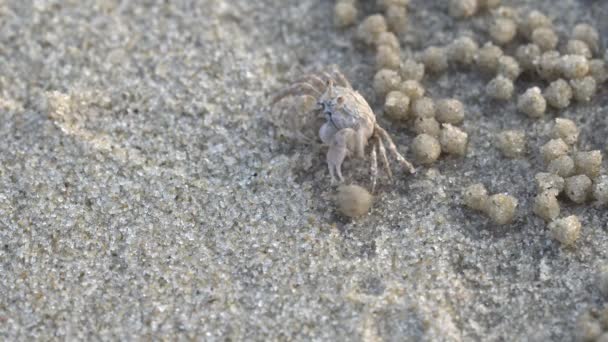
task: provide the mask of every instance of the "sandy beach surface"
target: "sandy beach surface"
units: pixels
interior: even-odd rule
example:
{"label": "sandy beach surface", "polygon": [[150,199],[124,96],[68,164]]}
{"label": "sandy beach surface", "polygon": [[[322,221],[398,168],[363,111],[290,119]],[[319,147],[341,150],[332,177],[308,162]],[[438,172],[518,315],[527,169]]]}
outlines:
{"label": "sandy beach surface", "polygon": [[[579,150],[608,150],[608,93],[604,84],[589,104],[574,104],[561,111],[550,110],[542,120],[533,121],[517,111],[515,99],[501,104],[484,95],[489,77],[469,67],[452,67],[441,75],[425,77],[422,83],[433,98],[454,97],[464,102],[470,144],[465,158],[444,157],[429,167],[417,165],[417,175],[409,175],[394,165],[392,182],[382,172],[370,214],[353,220],[338,215],[333,199],[337,188],[331,184],[325,161],[326,149],[318,144],[307,145],[294,138],[284,121],[286,112],[306,114],[284,103],[272,108],[268,98],[304,72],[336,64],[370,103],[406,158],[413,159],[409,146],[416,135],[405,125],[392,122],[382,114],[382,99],[376,98],[371,84],[375,71],[373,51],[354,42],[355,28],[335,29],[332,0],[139,0],[4,0],[0,2],[0,339],[8,341],[57,340],[346,341],[567,341],[575,338],[577,316],[605,302],[597,286],[598,267],[608,262],[608,210],[591,202],[580,206],[560,198],[562,216],[577,214],[583,226],[576,245],[566,249],[549,236],[546,223],[531,212],[536,189],[534,175],[546,169],[538,149],[550,138],[554,117],[571,118],[580,129]],[[462,34],[482,43],[487,41],[487,12],[459,22],[447,15],[447,1],[410,1],[407,29],[400,37],[403,54],[412,56],[429,45],[446,45]],[[503,4],[526,10],[537,9],[551,17],[563,45],[576,23],[587,22],[599,30],[604,45],[608,36],[608,2],[586,0],[503,0]],[[509,193],[520,201],[514,223],[501,226],[462,205],[462,189],[480,181],[493,193]],[[495,147],[496,134],[505,129],[525,130],[529,148],[524,158],[506,159]],[[370,188],[367,161],[349,159],[344,166],[345,181]],[[536,79],[517,80],[516,94],[533,85],[547,86]],[[374,1],[360,1],[360,17],[377,12]]]}

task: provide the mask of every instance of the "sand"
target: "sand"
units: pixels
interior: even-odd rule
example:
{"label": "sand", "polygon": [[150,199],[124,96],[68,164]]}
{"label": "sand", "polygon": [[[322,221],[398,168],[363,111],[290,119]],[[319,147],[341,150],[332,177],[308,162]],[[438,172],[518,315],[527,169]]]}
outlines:
{"label": "sand", "polygon": [[[577,315],[604,302],[596,283],[597,269],[608,260],[608,210],[592,204],[574,205],[562,199],[562,216],[578,215],[582,225],[579,241],[567,249],[551,238],[545,222],[531,212],[536,193],[534,175],[546,169],[538,149],[550,139],[553,117],[572,118],[581,130],[579,149],[606,151],[608,95],[604,86],[589,104],[576,104],[536,122],[517,112],[515,99],[502,104],[486,98],[484,88],[490,77],[465,67],[423,79],[428,95],[458,98],[467,108],[464,125],[470,144],[466,158],[444,157],[430,167],[417,165],[418,173],[413,177],[393,163],[394,181],[381,174],[370,214],[355,220],[343,218],[336,211],[323,146],[302,143],[290,135],[280,109],[302,116],[298,108],[271,108],[269,98],[301,73],[336,63],[375,108],[380,122],[395,139],[399,149],[411,160],[412,130],[385,118],[372,89],[374,53],[353,43],[354,29],[340,30],[333,28],[333,1],[318,0],[84,1],[3,0],[0,9],[0,339],[10,341],[51,340],[293,340],[432,341],[571,340]],[[409,29],[400,39],[406,56],[431,45],[445,45],[461,34],[471,34],[479,42],[486,42],[486,14],[458,22],[448,16],[444,1],[411,1]],[[608,3],[601,1],[502,1],[507,5],[539,9],[554,18],[555,28],[562,38],[579,22],[589,22],[608,38]],[[480,181],[493,193],[507,192],[519,200],[515,222],[501,227],[463,205],[462,189]],[[505,159],[494,144],[496,134],[507,129],[524,130],[530,147],[524,158]],[[343,167],[346,182],[370,188],[367,161],[348,160]],[[516,81],[517,94],[539,82]],[[372,1],[361,8],[362,13],[375,13]]]}

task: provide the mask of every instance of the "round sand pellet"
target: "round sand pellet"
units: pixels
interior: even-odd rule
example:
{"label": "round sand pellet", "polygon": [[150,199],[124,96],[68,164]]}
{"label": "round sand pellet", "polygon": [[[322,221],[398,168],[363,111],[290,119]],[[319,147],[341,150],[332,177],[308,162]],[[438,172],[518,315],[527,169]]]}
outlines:
{"label": "round sand pellet", "polygon": [[387,31],[387,24],[385,19],[383,15],[378,14],[374,14],[367,17],[360,23],[357,29],[356,37],[365,43],[365,44],[372,45],[377,39],[381,33]]}
{"label": "round sand pellet", "polygon": [[552,130],[552,136],[555,138],[561,138],[566,144],[571,145],[575,144],[578,140],[579,134],[579,130],[573,120],[562,118],[556,118],[555,123]]}
{"label": "round sand pellet", "polygon": [[516,50],[515,56],[521,68],[526,71],[536,71],[537,67],[537,62],[540,58],[541,54],[541,50],[537,45],[533,44],[528,44],[524,45],[520,45]]}
{"label": "round sand pellet", "polygon": [[498,75],[487,84],[486,89],[486,94],[490,97],[497,100],[506,100],[510,99],[513,95],[514,89],[514,85],[512,80],[508,78],[501,75]]}
{"label": "round sand pellet", "polygon": [[569,177],[575,174],[575,168],[574,161],[569,155],[565,155],[552,160],[549,164],[547,170],[552,173],[560,176],[561,177]]}
{"label": "round sand pellet", "polygon": [[570,200],[575,203],[580,204],[585,202],[590,199],[591,194],[592,190],[592,181],[588,176],[584,175],[577,175],[565,179],[565,193]]}
{"label": "round sand pellet", "polygon": [[501,2],[501,0],[478,0],[478,8],[481,9],[494,9],[500,6]]}
{"label": "round sand pellet", "polygon": [[553,160],[557,158],[568,154],[570,149],[568,145],[561,139],[553,139],[549,141],[541,147],[541,154],[545,162],[548,163]]}
{"label": "round sand pellet", "polygon": [[463,194],[464,200],[465,205],[471,209],[480,211],[484,211],[489,198],[488,193],[484,185],[479,183],[468,186],[465,190]]}
{"label": "round sand pellet", "polygon": [[448,56],[447,49],[440,47],[432,46],[425,49],[422,54],[421,59],[427,70],[434,73],[440,73],[444,71],[448,68]]}
{"label": "round sand pellet", "polygon": [[[389,7],[394,6],[402,7],[407,8],[410,3],[410,0],[376,0],[376,3],[378,7],[386,11]],[[350,1],[354,1],[352,0],[347,0]],[[340,1],[342,0],[337,0]]]}
{"label": "round sand pellet", "polygon": [[415,99],[412,103],[411,110],[414,117],[435,117],[436,112],[435,103],[431,98],[427,97],[421,97],[423,98]]}
{"label": "round sand pellet", "polygon": [[592,59],[592,54],[591,50],[587,44],[583,41],[575,39],[572,39],[567,42],[566,49],[566,54],[575,55],[579,55],[584,57],[588,59]]}
{"label": "round sand pellet", "polygon": [[372,195],[365,189],[357,185],[343,185],[338,188],[336,199],[336,204],[340,212],[344,215],[350,217],[359,217],[365,215],[370,210],[373,199]]}
{"label": "round sand pellet", "polygon": [[406,7],[410,4],[410,0],[377,0],[377,2],[378,6],[384,9],[386,9],[392,6]]}
{"label": "round sand pellet", "polygon": [[383,69],[378,71],[374,77],[373,86],[377,96],[383,97],[389,92],[398,89],[401,83],[401,79],[397,71],[388,69]]}
{"label": "round sand pellet", "polygon": [[562,79],[558,79],[558,80],[551,82],[549,86],[545,89],[544,96],[548,104],[553,107],[559,109],[563,109],[569,106],[571,100],[573,96],[572,90],[570,86],[566,81]]}
{"label": "round sand pellet", "polygon": [[[600,291],[604,296],[608,297],[608,262],[599,267],[598,282],[598,286]],[[608,332],[608,304],[606,304],[600,315],[600,321],[602,324],[604,329]]]}
{"label": "round sand pellet", "polygon": [[597,340],[602,334],[602,328],[601,324],[596,317],[593,316],[590,311],[587,311],[578,318],[576,322],[576,332],[575,330],[576,341],[586,342],[589,341],[598,342]]}
{"label": "round sand pellet", "polygon": [[466,36],[462,36],[453,41],[448,47],[448,59],[453,62],[463,65],[470,65],[473,61],[476,54],[479,48],[477,43],[471,38]]}
{"label": "round sand pellet", "polygon": [[526,137],[523,131],[508,130],[500,133],[497,138],[497,146],[504,156],[508,158],[516,158],[520,157],[525,153],[526,147]]}
{"label": "round sand pellet", "polygon": [[498,67],[498,62],[499,58],[503,56],[503,52],[501,48],[497,46],[490,42],[488,42],[481,47],[478,51],[475,57],[475,62],[478,68],[483,72],[490,73],[495,73]]}
{"label": "round sand pellet", "polygon": [[424,97],[425,92],[425,88],[422,86],[420,82],[413,80],[407,80],[400,84],[399,89],[410,98],[411,101],[413,101],[421,98]]}
{"label": "round sand pellet", "polygon": [[551,221],[555,219],[559,216],[560,212],[560,208],[559,203],[557,199],[558,194],[556,190],[549,190],[541,193],[536,196],[533,207],[533,212],[538,216],[542,218],[547,221]]}
{"label": "round sand pellet", "polygon": [[572,79],[581,78],[587,75],[589,71],[589,65],[588,61],[584,56],[576,55],[566,55],[561,57],[560,62],[560,67],[561,73],[564,77],[568,79]]}
{"label": "round sand pellet", "polygon": [[477,12],[478,8],[478,4],[477,0],[449,0],[448,11],[449,15],[455,18],[465,18],[473,16]]}
{"label": "round sand pellet", "polygon": [[575,153],[574,158],[575,169],[577,174],[583,174],[587,176],[592,179],[598,177],[600,173],[602,164],[602,156],[601,151],[597,150],[592,151],[579,151]]}
{"label": "round sand pellet", "polygon": [[454,155],[461,156],[465,156],[468,142],[468,134],[456,127],[449,124],[442,124],[442,128],[440,134],[440,144],[443,152]]}
{"label": "round sand pellet", "polygon": [[442,99],[437,101],[436,108],[436,118],[440,123],[459,124],[463,122],[465,114],[464,111],[464,105],[459,100],[455,99]]}
{"label": "round sand pellet", "polygon": [[[608,297],[608,263],[604,262],[599,268],[599,280],[599,287],[600,291],[604,296]],[[599,320],[605,332],[608,332],[608,303],[605,303],[603,308],[599,314]]]}
{"label": "round sand pellet", "polygon": [[398,33],[402,33],[406,30],[407,26],[407,12],[406,7],[397,5],[392,5],[387,8],[385,13],[386,17],[386,21],[388,26],[391,31]]}
{"label": "round sand pellet", "polygon": [[378,47],[383,46],[387,46],[396,51],[400,51],[400,44],[398,39],[396,35],[392,32],[387,31],[379,34],[375,42],[376,46]]}
{"label": "round sand pellet", "polygon": [[594,180],[593,189],[592,188],[593,194],[593,198],[600,204],[604,205],[608,205],[608,175],[602,175]]}
{"label": "round sand pellet", "polygon": [[387,96],[385,102],[384,110],[388,117],[394,120],[399,121],[406,121],[409,117],[409,112],[410,100],[408,96],[399,91],[390,91]]}
{"label": "round sand pellet", "polygon": [[565,246],[569,246],[575,243],[580,236],[581,224],[577,216],[572,215],[565,218],[557,219],[549,224],[549,228],[551,236]]}
{"label": "round sand pellet", "polygon": [[440,125],[435,118],[431,117],[419,117],[414,120],[414,131],[418,134],[427,134],[432,136],[438,138],[440,133]]}
{"label": "round sand pellet", "polygon": [[561,177],[557,175],[549,173],[543,172],[535,175],[535,179],[539,193],[550,190],[555,190],[559,194],[564,190],[565,184],[565,180]]}
{"label": "round sand pellet", "polygon": [[574,99],[579,102],[589,102],[596,93],[597,89],[597,83],[595,79],[591,76],[587,76],[579,79],[573,79],[569,82],[572,88],[573,94]]}
{"label": "round sand pellet", "polygon": [[356,20],[358,12],[357,7],[356,9],[355,4],[347,2],[342,2],[340,1],[335,4],[334,11],[334,22],[336,26],[341,28],[350,26],[354,24]]}
{"label": "round sand pellet", "polygon": [[400,71],[401,76],[403,80],[411,80],[420,81],[423,79],[425,72],[425,67],[423,63],[419,63],[412,59],[407,59],[401,64]]}
{"label": "round sand pellet", "polygon": [[600,39],[598,31],[590,25],[582,23],[584,24],[579,24],[574,27],[573,32],[572,38],[578,40],[585,42],[590,49],[594,52],[599,52],[599,43]]}
{"label": "round sand pellet", "polygon": [[412,149],[415,158],[418,163],[426,165],[430,164],[436,161],[439,157],[441,153],[441,148],[437,138],[424,133],[417,136],[414,140],[412,144]]}
{"label": "round sand pellet", "polygon": [[559,78],[561,75],[561,60],[559,52],[555,51],[548,51],[543,53],[538,61],[537,66],[537,71],[539,75],[543,80],[552,81]]}
{"label": "round sand pellet", "polygon": [[598,85],[602,84],[608,80],[608,69],[605,62],[601,59],[594,59],[589,62],[589,76],[593,77]]}
{"label": "round sand pellet", "polygon": [[533,43],[537,45],[543,51],[547,51],[554,50],[558,43],[559,38],[552,28],[545,27],[541,27],[535,29],[532,33],[531,39]]}
{"label": "round sand pellet", "polygon": [[518,110],[526,114],[531,118],[539,118],[543,116],[546,110],[546,101],[541,92],[540,88],[536,87],[532,87],[527,90],[524,94],[520,95],[518,99],[517,106]]}
{"label": "round sand pellet", "polygon": [[516,80],[518,78],[522,71],[520,67],[518,62],[513,57],[505,55],[499,58],[497,70],[498,74],[508,78],[512,80]]}
{"label": "round sand pellet", "polygon": [[502,225],[512,223],[515,217],[516,210],[518,203],[517,199],[507,194],[496,194],[489,197],[488,201],[484,208],[485,213],[490,217],[495,224]]}
{"label": "round sand pellet", "polygon": [[550,19],[545,15],[537,10],[532,10],[524,19],[520,24],[518,28],[521,30],[522,35],[530,39],[535,29],[543,27],[548,28],[552,27],[552,23]]}
{"label": "round sand pellet", "polygon": [[399,70],[401,61],[399,51],[392,48],[392,47],[386,45],[382,45],[377,47],[376,58],[376,69],[379,70],[384,69]]}
{"label": "round sand pellet", "polygon": [[513,40],[517,33],[517,25],[514,20],[509,18],[499,17],[494,19],[489,28],[489,33],[492,39],[496,44],[503,45],[507,44]]}

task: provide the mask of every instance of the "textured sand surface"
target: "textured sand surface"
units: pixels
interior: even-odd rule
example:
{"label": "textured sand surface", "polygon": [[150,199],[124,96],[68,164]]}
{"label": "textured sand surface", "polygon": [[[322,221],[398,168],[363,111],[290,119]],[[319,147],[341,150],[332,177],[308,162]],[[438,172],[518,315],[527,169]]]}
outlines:
{"label": "textured sand surface", "polygon": [[[544,221],[531,213],[535,191],[534,174],[545,170],[538,148],[548,140],[554,116],[572,118],[581,128],[580,149],[608,148],[608,92],[604,85],[589,105],[578,104],[534,122],[516,112],[514,100],[505,104],[490,101],[483,93],[488,77],[467,68],[453,68],[441,76],[423,79],[429,95],[460,98],[468,110],[463,128],[469,133],[470,146],[466,159],[443,157],[431,168],[419,167],[415,177],[398,171],[392,183],[382,176],[371,214],[355,221],[336,215],[323,147],[299,144],[284,131],[281,109],[271,110],[268,97],[305,70],[336,63],[377,110],[380,122],[393,135],[400,150],[411,159],[408,147],[415,134],[383,117],[373,94],[374,54],[353,43],[353,31],[333,28],[333,0],[180,0],[176,1],[66,0],[0,0],[0,340],[124,340],[162,338],[169,340],[361,340],[366,341],[571,340],[577,315],[604,302],[595,283],[597,268],[608,260],[608,208],[562,201],[562,216],[578,214],[583,226],[579,241],[567,250],[550,238]],[[446,14],[446,1],[411,1],[409,30],[400,40],[406,55],[433,44],[446,44],[464,32],[485,43],[487,15],[456,22]],[[599,1],[502,0],[504,4],[539,9],[552,17],[562,40],[577,22],[589,22],[608,38],[608,2]],[[508,192],[520,201],[516,221],[508,226],[494,226],[486,217],[462,207],[462,188],[482,181],[491,193]],[[526,159],[505,159],[494,145],[495,134],[506,129],[521,129],[527,132],[530,146]],[[343,168],[347,181],[369,187],[367,163],[349,159]],[[516,82],[518,94],[535,82],[523,80]],[[371,0],[361,7],[362,13],[375,13]]]}

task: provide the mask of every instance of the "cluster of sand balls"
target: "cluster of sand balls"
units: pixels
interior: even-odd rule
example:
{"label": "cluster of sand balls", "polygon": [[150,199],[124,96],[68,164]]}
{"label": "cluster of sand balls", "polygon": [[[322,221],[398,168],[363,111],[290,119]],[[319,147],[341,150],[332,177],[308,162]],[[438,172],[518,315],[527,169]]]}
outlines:
{"label": "cluster of sand balls", "polygon": [[[522,16],[515,9],[508,7],[498,7],[501,2],[468,0],[454,0],[449,2],[449,14],[456,18],[465,18],[476,14],[479,9],[486,6],[493,10],[487,30],[491,40],[480,47],[474,40],[468,37],[460,37],[446,47],[431,46],[422,52],[420,59],[429,71],[437,73],[445,71],[451,62],[466,66],[474,63],[478,70],[495,76],[486,85],[486,93],[490,98],[500,101],[510,100],[516,92],[514,83],[522,74],[527,73],[549,83],[542,91],[537,85],[526,89],[517,99],[518,110],[532,118],[541,118],[549,106],[556,109],[563,109],[569,106],[572,101],[587,102],[591,100],[600,85],[608,80],[608,71],[605,61],[597,56],[599,52],[599,34],[594,28],[587,24],[582,23],[575,26],[561,52],[557,51],[559,37],[553,28],[552,21],[541,12],[534,10]],[[515,52],[514,56],[505,55],[502,47],[514,42],[519,35],[524,43],[511,49]]]}
{"label": "cluster of sand balls", "polygon": [[[553,28],[552,20],[539,11],[534,10],[524,13],[511,7],[501,6],[501,0],[449,0],[447,10],[452,17],[460,19],[471,17],[483,11],[489,11],[487,30],[489,41],[481,45],[469,36],[460,36],[446,46],[429,46],[415,56],[403,59],[398,35],[406,28],[408,0],[376,0],[383,13],[367,16],[357,27],[356,38],[376,51],[376,73],[372,82],[377,98],[384,99],[384,114],[391,120],[408,124],[417,135],[411,146],[416,161],[424,166],[436,162],[442,153],[462,156],[466,154],[468,135],[458,127],[465,119],[465,106],[456,99],[431,99],[421,83],[427,73],[438,74],[446,71],[450,66],[470,67],[492,76],[485,88],[486,96],[498,101],[507,101],[515,97],[517,110],[531,118],[538,119],[543,117],[548,108],[564,109],[574,102],[589,102],[600,85],[608,81],[608,69],[605,62],[600,56],[600,40],[598,32],[588,24],[580,23],[575,26],[565,41],[560,44],[560,37]],[[548,171],[536,175],[539,190],[532,211],[547,221],[551,236],[566,245],[572,244],[578,237],[582,225],[576,216],[560,217],[559,197],[565,197],[575,203],[584,203],[593,198],[599,203],[608,204],[608,176],[600,175],[602,156],[600,151],[578,151],[575,146],[578,140],[578,129],[572,120],[556,119],[552,139],[540,149]],[[488,196],[484,186],[477,184],[465,189],[465,202],[467,206],[485,213],[496,223],[505,224],[513,220],[518,200],[508,195],[500,194]],[[507,130],[497,134],[496,145],[506,158],[520,158],[527,152],[527,136],[522,130]],[[335,13],[337,26],[348,26],[354,23],[357,15],[356,0],[337,0]],[[530,86],[517,96],[515,82],[524,74],[543,83]]]}
{"label": "cluster of sand balls", "polygon": [[[542,13],[534,10],[522,15],[510,7],[499,7],[501,0],[448,0],[448,13],[455,18],[468,18],[485,9],[492,13],[487,29],[490,40],[481,46],[470,37],[462,36],[446,46],[429,46],[415,58],[402,60],[400,44],[397,35],[406,28],[408,0],[377,0],[385,13],[368,16],[358,27],[357,37],[366,44],[376,48],[376,74],[372,83],[377,97],[384,99],[384,112],[391,120],[409,123],[417,135],[411,147],[417,163],[427,165],[436,161],[442,153],[465,156],[469,136],[457,127],[465,118],[464,104],[455,99],[435,100],[425,95],[425,89],[421,83],[426,73],[438,74],[446,71],[451,65],[463,67],[474,66],[477,70],[493,76],[485,88],[486,95],[496,101],[508,101],[515,97],[517,110],[532,119],[543,118],[548,108],[563,110],[575,102],[583,103],[591,101],[598,88],[608,80],[608,68],[605,60],[600,57],[600,41],[598,32],[588,24],[577,24],[558,52],[559,37],[548,17]],[[593,199],[600,205],[608,206],[608,175],[601,175],[602,155],[600,151],[579,151],[576,147],[580,132],[572,120],[557,118],[552,131],[552,139],[540,148],[547,170],[535,176],[538,189],[532,211],[547,222],[549,235],[564,246],[571,246],[579,239],[582,225],[577,215],[560,216],[561,211],[559,198],[565,198],[580,205]],[[471,209],[485,213],[495,224],[504,225],[514,222],[518,205],[517,199],[507,194],[490,195],[483,184],[477,183],[464,189],[464,204]],[[576,332],[579,340],[608,342],[608,304],[601,310],[589,310],[578,319]],[[372,196],[363,188],[351,185],[340,187],[336,199],[339,211],[347,217],[358,217],[367,213],[372,206]],[[496,146],[506,158],[518,158],[525,155],[527,147],[526,133],[521,130],[505,130],[497,135]],[[338,0],[336,4],[336,25],[342,27],[352,25],[357,17],[356,0]],[[514,83],[523,75],[543,82],[529,87],[518,95]],[[608,263],[599,271],[599,287],[602,294],[608,298]]]}
{"label": "cluster of sand balls", "polygon": [[466,147],[468,135],[458,128],[449,124],[443,124],[439,134],[439,139],[426,133],[422,133],[417,135],[412,144],[412,150],[417,161],[422,164],[427,165],[436,161],[442,153],[457,155],[464,155],[466,152]]}
{"label": "cluster of sand balls", "polygon": [[608,203],[608,178],[600,175],[602,163],[602,155],[599,150],[589,151],[577,151],[575,147],[579,136],[579,131],[574,122],[568,119],[556,118],[552,133],[552,139],[541,147],[541,154],[549,172],[537,174],[536,178],[538,185],[538,193],[535,199],[533,209],[534,213],[548,222],[550,231],[553,237],[565,245],[570,245],[574,243],[579,235],[581,224],[576,216],[572,216],[559,220],[560,208],[558,197],[562,193],[571,201],[578,204],[584,203],[595,197],[599,203]]}
{"label": "cluster of sand balls", "polygon": [[[384,15],[380,14],[374,14],[367,17],[359,24],[356,34],[357,38],[366,45],[375,47],[376,51],[376,66],[378,70],[384,69],[397,70],[401,67],[401,54],[399,41],[396,34],[405,31],[407,22],[407,6],[410,0],[378,0],[378,4],[384,11]],[[345,2],[347,0],[340,0],[336,6],[341,2]]]}
{"label": "cluster of sand balls", "polygon": [[[392,120],[402,122],[408,122],[417,135],[413,142],[412,147],[416,160],[422,164],[430,164],[436,161],[442,152],[448,154],[462,156],[466,154],[469,135],[456,126],[463,122],[465,114],[463,104],[455,99],[443,99],[436,101],[425,95],[425,89],[420,82],[425,77],[425,65],[409,58],[402,61],[397,35],[387,30],[394,29],[394,25],[388,25],[384,16],[377,14],[369,16],[361,22],[357,30],[357,37],[365,43],[376,48],[376,66],[378,70],[374,77],[373,86],[377,97],[384,98],[384,112]],[[391,9],[395,10],[395,6],[406,9],[407,1],[384,0],[383,3],[388,15]]]}
{"label": "cluster of sand balls", "polygon": [[417,135],[412,144],[412,150],[417,161],[421,164],[428,165],[436,161],[442,153],[458,156],[465,156],[468,142],[468,134],[456,126],[463,122],[465,117],[464,105],[456,99],[447,98],[436,101],[429,97],[424,96],[424,88],[415,80],[407,80],[401,84],[399,90],[393,90],[387,94],[385,102],[385,112],[387,116],[396,121],[407,123]]}
{"label": "cluster of sand balls", "polygon": [[499,193],[500,194],[489,195],[484,185],[480,183],[476,183],[466,188],[463,195],[464,199],[464,204],[471,209],[483,212],[495,223],[499,225],[504,225],[513,222],[518,204],[518,200],[511,195]]}
{"label": "cluster of sand balls", "polygon": [[438,74],[447,70],[450,65],[468,66],[472,65],[476,58],[476,54],[479,49],[478,42],[467,36],[461,36],[448,45],[446,46],[432,46],[428,47],[419,54],[419,59],[431,73]]}
{"label": "cluster of sand balls", "polygon": [[587,24],[579,24],[575,26],[561,53],[556,50],[559,38],[552,28],[551,20],[538,11],[531,11],[522,22],[520,30],[523,36],[529,40],[528,45],[522,45],[517,48],[516,57],[523,70],[536,75],[541,79],[549,83],[542,92],[535,86],[528,89],[518,97],[518,110],[532,118],[541,118],[548,106],[559,110],[568,107],[573,101],[582,102],[589,102],[595,94],[599,85],[607,81],[607,74],[605,62],[599,58],[593,59],[594,54],[599,53],[599,34],[594,28]]}

